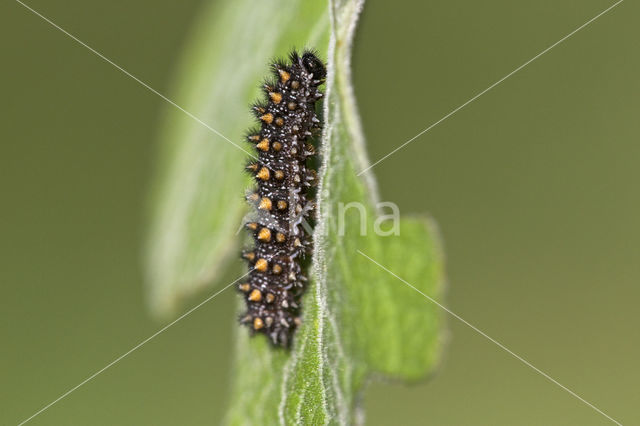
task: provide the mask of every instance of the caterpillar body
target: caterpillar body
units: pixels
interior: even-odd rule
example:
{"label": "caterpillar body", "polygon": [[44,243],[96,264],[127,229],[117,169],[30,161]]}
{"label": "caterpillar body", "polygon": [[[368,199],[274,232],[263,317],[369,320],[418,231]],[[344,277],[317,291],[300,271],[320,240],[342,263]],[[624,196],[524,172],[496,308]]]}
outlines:
{"label": "caterpillar body", "polygon": [[243,251],[242,257],[250,264],[247,279],[237,287],[246,301],[247,311],[241,317],[240,322],[249,326],[253,333],[264,333],[275,346],[290,347],[294,332],[301,322],[301,298],[307,283],[305,268],[311,249],[310,226],[314,209],[314,188],[317,180],[316,171],[310,166],[316,150],[311,141],[320,133],[322,126],[316,114],[316,105],[323,95],[318,88],[325,80],[326,70],[322,61],[311,50],[299,54],[294,49],[286,61],[275,61],[271,66],[275,79],[264,83],[265,101],[254,104],[252,109],[260,123],[260,127],[249,132],[247,138],[256,150],[258,160],[249,162],[245,168],[255,177],[256,187],[246,198],[254,207],[253,218],[244,225],[253,237],[253,248]]}

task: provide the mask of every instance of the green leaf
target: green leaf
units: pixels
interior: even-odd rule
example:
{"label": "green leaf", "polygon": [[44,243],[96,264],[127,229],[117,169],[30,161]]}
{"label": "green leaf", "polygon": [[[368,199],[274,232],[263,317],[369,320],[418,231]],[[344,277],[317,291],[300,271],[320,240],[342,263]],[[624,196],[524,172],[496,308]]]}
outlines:
{"label": "green leaf", "polygon": [[[257,95],[255,88],[265,73],[269,57],[286,54],[291,47],[312,46],[327,58],[329,72],[324,106],[325,128],[321,143],[322,165],[310,282],[303,300],[303,323],[297,332],[291,352],[273,347],[261,336],[250,338],[246,329],[238,327],[232,396],[226,420],[228,424],[348,424],[362,420],[357,405],[367,377],[380,375],[407,380],[419,380],[436,366],[442,349],[442,325],[438,307],[418,292],[438,301],[443,289],[443,264],[433,224],[425,217],[403,218],[389,236],[389,220],[380,227],[380,221],[388,212],[379,202],[375,180],[370,171],[357,175],[369,165],[351,82],[350,59],[353,34],[363,0],[308,1],[292,0],[266,3],[249,0],[235,0],[206,14],[181,72],[183,82],[178,93],[183,106],[233,140],[238,140],[250,119],[243,106]],[[237,231],[244,209],[240,195],[247,184],[239,170],[247,155],[190,118],[173,111],[166,120],[164,144],[150,248],[150,288],[155,311],[165,312],[175,307],[180,298],[209,281],[230,254],[236,256]]]}
{"label": "green leaf", "polygon": [[[242,141],[251,118],[248,106],[259,94],[258,86],[267,72],[266,64],[275,56],[286,56],[292,47],[328,46],[328,19],[326,3],[322,1],[281,1],[259,2],[242,0],[213,5],[202,14],[178,72],[180,79],[172,98],[180,108],[168,106],[160,132],[160,152],[153,194],[147,250],[146,271],[151,309],[158,316],[166,317],[174,314],[184,298],[204,287],[212,284],[213,280],[231,259],[238,256],[238,229],[246,208],[242,191],[250,186],[242,168],[251,153]],[[319,49],[324,56],[327,49]]]}

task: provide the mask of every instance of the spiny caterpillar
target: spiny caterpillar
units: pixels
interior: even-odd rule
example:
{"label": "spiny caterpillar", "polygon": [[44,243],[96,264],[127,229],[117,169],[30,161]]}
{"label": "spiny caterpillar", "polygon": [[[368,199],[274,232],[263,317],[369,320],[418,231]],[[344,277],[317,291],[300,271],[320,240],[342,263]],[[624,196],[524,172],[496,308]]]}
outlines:
{"label": "spiny caterpillar", "polygon": [[254,247],[242,253],[249,265],[248,279],[237,287],[247,303],[247,311],[239,320],[251,328],[252,333],[264,333],[275,346],[288,347],[295,329],[301,322],[301,298],[307,282],[304,261],[311,249],[308,221],[314,209],[314,187],[316,183],[316,174],[308,160],[315,155],[315,148],[309,141],[321,131],[320,121],[316,115],[316,102],[324,96],[317,88],[325,81],[326,71],[324,64],[313,52],[307,51],[300,55],[294,50],[289,56],[289,61],[275,61],[271,67],[276,79],[272,81],[267,80],[263,86],[267,101],[254,104],[252,109],[261,125],[248,133],[247,140],[255,146],[258,159],[247,164],[246,169],[255,177],[256,187],[246,198],[255,208],[252,220],[244,224],[254,239]]}

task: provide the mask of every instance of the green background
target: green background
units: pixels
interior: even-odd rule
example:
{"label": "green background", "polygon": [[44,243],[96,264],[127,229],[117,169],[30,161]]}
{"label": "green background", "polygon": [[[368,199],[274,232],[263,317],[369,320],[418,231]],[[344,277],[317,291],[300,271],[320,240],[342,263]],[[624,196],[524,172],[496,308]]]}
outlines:
{"label": "green background", "polygon": [[[638,385],[640,380],[639,283],[640,195],[636,186],[640,175],[640,109],[639,6],[628,0],[374,168],[384,200],[397,202],[404,214],[428,211],[438,221],[446,248],[449,308],[624,424],[639,424]],[[12,0],[0,4],[1,87],[0,162],[0,424],[17,424],[159,329],[146,310],[141,261],[146,205],[154,164],[158,125],[168,104]],[[612,4],[602,0],[517,2],[492,0],[485,2],[368,2],[356,38],[354,81],[372,161],[378,159]],[[228,290],[33,420],[34,425],[216,424],[222,418],[228,394],[235,294]],[[374,383],[365,397],[369,425],[607,424],[608,420],[450,316],[450,342],[443,365],[432,381],[411,386],[389,383]],[[173,73],[193,21],[202,9],[202,1],[32,2],[33,7],[162,93],[171,94]],[[238,269],[232,267],[221,283],[230,281]],[[205,291],[189,302],[194,305],[211,293]]]}

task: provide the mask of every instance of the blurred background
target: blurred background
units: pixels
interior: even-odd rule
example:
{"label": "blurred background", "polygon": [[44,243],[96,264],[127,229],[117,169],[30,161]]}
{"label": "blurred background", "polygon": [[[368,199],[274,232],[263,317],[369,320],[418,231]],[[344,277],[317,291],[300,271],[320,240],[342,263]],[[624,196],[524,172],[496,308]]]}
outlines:
{"label": "blurred background", "polygon": [[[628,0],[374,168],[384,200],[397,202],[404,214],[428,212],[438,221],[446,249],[449,286],[447,300],[449,308],[624,424],[640,424],[637,384],[640,380],[639,284],[640,196],[637,185],[640,175],[640,60],[637,47],[639,6]],[[146,310],[141,262],[146,206],[164,101],[15,2],[0,4],[2,114],[0,124],[0,425],[19,423],[159,329]],[[482,2],[368,2],[358,30],[354,62],[355,85],[372,161],[378,159],[613,4],[605,0],[520,2],[493,0]],[[33,420],[34,425],[216,424],[222,419],[228,395],[235,294],[231,290],[216,298]],[[608,420],[464,325],[449,317],[451,340],[441,370],[431,381],[411,386],[377,382],[368,389],[365,402],[368,424],[437,425],[605,425]],[[204,1],[100,2],[30,0],[28,4],[161,92],[170,94],[175,64]],[[204,292],[190,302],[194,305],[211,293]]]}

